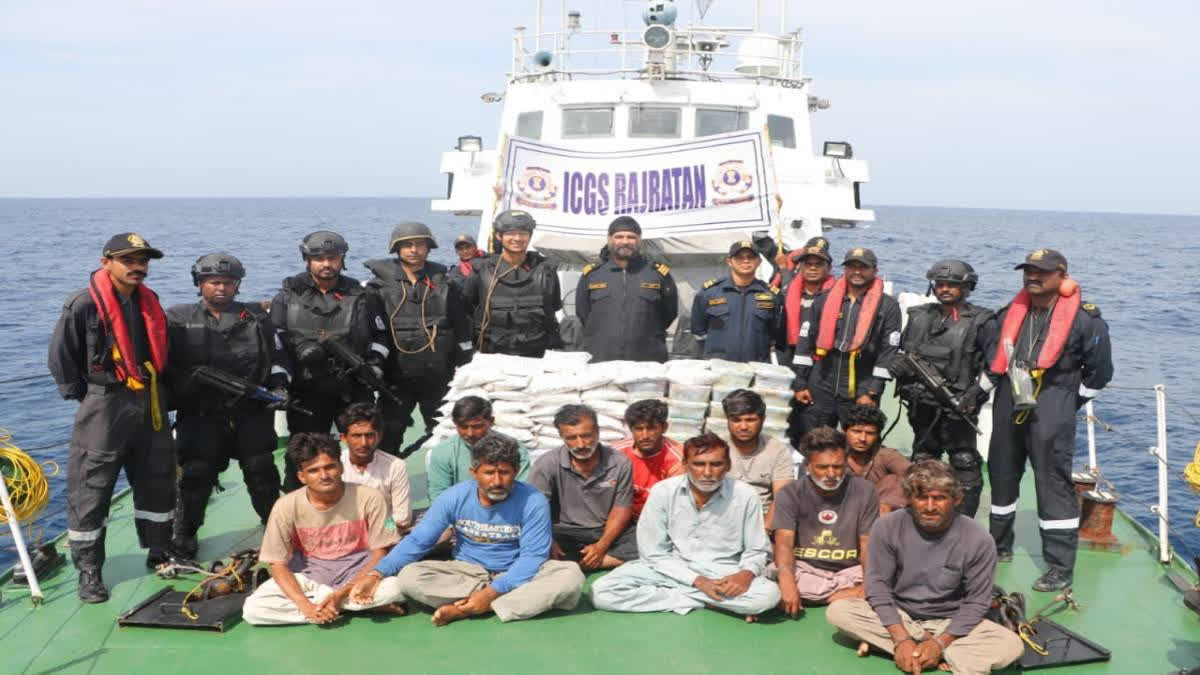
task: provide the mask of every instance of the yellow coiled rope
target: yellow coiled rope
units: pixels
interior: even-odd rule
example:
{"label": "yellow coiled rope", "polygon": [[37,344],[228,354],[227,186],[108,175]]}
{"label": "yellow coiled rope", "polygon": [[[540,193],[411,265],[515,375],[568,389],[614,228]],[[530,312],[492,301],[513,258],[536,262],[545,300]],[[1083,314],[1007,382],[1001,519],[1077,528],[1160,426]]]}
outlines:
{"label": "yellow coiled rope", "polygon": [[[59,468],[56,462],[48,460],[41,462],[35,460],[11,442],[12,434],[6,429],[0,428],[0,473],[6,483],[18,524],[28,524],[41,514],[49,502],[50,494],[47,476],[57,475]],[[11,515],[0,506],[0,523],[7,524]],[[7,533],[8,529],[3,529],[0,533]]]}
{"label": "yellow coiled rope", "polygon": [[[1184,468],[1184,478],[1192,489],[1200,495],[1200,442],[1198,442],[1194,451],[1193,460]],[[1194,525],[1200,528],[1200,511],[1198,511],[1194,520]]]}

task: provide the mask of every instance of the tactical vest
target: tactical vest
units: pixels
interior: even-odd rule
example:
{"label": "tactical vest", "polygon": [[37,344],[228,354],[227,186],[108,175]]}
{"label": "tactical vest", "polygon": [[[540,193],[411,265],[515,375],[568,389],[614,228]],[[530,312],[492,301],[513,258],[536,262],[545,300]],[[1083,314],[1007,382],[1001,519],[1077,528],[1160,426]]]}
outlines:
{"label": "tactical vest", "polygon": [[352,329],[363,289],[356,285],[346,288],[338,288],[329,293],[339,292],[345,295],[332,310],[328,311],[312,301],[320,291],[313,289],[288,289],[287,306],[287,330],[291,349],[306,341],[319,341],[326,338],[337,338],[358,351],[363,345],[356,344]]}
{"label": "tactical vest", "polygon": [[[194,367],[204,365],[217,368],[259,384],[265,384],[271,369],[271,349],[274,331],[267,314],[258,306],[234,302],[226,312],[237,314],[238,320],[231,326],[222,330],[215,329],[206,322],[207,310],[201,302],[189,306],[172,308],[170,329],[174,334],[180,348],[171,352],[171,359],[181,376]],[[218,407],[211,391],[199,392],[185,390],[181,392],[180,409],[201,409]]]}
{"label": "tactical vest", "polygon": [[[517,283],[508,283],[509,276],[502,277],[499,283],[494,283],[499,256],[483,264],[480,269],[480,281],[481,297],[473,319],[476,336],[483,329],[485,347],[491,345],[501,351],[528,348],[544,348],[551,342],[547,331],[547,313],[548,297],[553,293],[556,270],[544,260],[534,267],[529,277]],[[486,317],[487,325],[481,326]]]}
{"label": "tactical vest", "polygon": [[930,303],[908,309],[909,321],[901,347],[906,352],[920,357],[939,371],[951,387],[962,392],[977,378],[979,370],[976,345],[978,331],[993,315],[989,310],[964,302],[959,308],[957,321],[943,323],[940,307],[937,303]]}
{"label": "tactical vest", "polygon": [[432,263],[427,263],[426,276],[414,285],[400,279],[404,274],[395,260],[381,260],[365,263],[377,276],[368,283],[382,300],[389,325],[389,335],[400,365],[404,366],[407,361],[431,362],[446,368],[450,366],[456,344],[452,325],[448,313],[451,284],[443,266]]}

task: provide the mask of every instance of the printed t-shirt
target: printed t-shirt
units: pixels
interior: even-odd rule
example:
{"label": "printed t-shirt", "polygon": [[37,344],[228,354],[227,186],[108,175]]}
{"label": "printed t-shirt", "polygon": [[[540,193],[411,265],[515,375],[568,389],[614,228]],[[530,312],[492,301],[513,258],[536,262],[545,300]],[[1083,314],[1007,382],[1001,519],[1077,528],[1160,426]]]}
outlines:
{"label": "printed t-shirt", "polygon": [[682,465],[679,457],[670,445],[679,443],[663,437],[664,448],[651,457],[643,457],[634,449],[632,439],[625,439],[613,444],[613,448],[622,452],[630,461],[633,467],[633,510],[634,518],[639,517],[651,489],[654,485],[681,469]]}
{"label": "printed t-shirt", "polygon": [[781,489],[778,495],[771,529],[793,530],[795,534],[794,554],[796,559],[826,570],[838,571],[861,563],[858,537],[868,535],[879,514],[879,503],[874,485],[864,479],[848,475],[840,490],[829,496],[821,494],[808,476],[804,476]]}
{"label": "printed t-shirt", "polygon": [[396,530],[386,527],[388,512],[383,496],[373,488],[347,483],[342,497],[331,509],[319,510],[308,501],[307,488],[301,488],[279,498],[273,508],[266,527],[259,557],[265,563],[287,563],[290,570],[324,585],[337,587],[352,579],[366,563],[372,549],[388,547],[398,540]]}

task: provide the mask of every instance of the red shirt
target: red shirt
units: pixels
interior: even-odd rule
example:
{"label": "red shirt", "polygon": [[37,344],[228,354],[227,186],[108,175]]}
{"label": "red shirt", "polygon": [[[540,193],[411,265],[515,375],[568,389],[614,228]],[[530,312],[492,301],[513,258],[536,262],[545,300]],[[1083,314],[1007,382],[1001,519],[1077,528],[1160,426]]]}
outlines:
{"label": "red shirt", "polygon": [[631,462],[633,467],[633,486],[634,492],[632,505],[634,518],[638,518],[647,499],[650,490],[657,482],[676,474],[681,470],[682,443],[663,437],[663,450],[648,458],[642,457],[633,447],[633,438],[623,439],[611,445],[615,450],[621,451]]}

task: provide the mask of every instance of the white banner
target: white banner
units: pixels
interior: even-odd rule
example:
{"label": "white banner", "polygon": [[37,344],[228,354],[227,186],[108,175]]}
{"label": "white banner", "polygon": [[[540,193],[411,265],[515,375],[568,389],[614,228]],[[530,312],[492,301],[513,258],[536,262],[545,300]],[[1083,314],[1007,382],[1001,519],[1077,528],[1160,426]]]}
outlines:
{"label": "white banner", "polygon": [[764,137],[760,131],[742,131],[670,143],[655,147],[616,151],[587,151],[550,145],[526,138],[509,138],[504,157],[503,195],[498,210],[516,209],[528,211],[537,223],[539,235],[553,234],[574,237],[605,237],[609,223],[617,216],[630,215],[638,220],[645,238],[675,238],[732,231],[773,230],[776,217],[774,200],[775,185]]}

